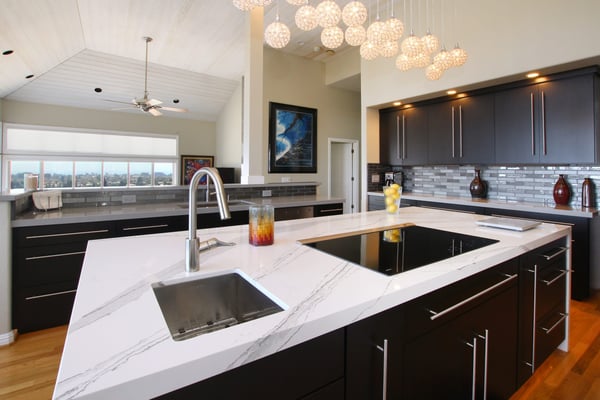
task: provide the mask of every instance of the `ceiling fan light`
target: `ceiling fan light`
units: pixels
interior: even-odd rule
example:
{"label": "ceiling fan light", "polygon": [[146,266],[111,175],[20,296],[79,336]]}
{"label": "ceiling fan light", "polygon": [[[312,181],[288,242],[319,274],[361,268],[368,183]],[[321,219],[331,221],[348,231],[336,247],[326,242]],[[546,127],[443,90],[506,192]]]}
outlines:
{"label": "ceiling fan light", "polygon": [[264,36],[267,44],[272,47],[279,49],[285,47],[289,42],[291,34],[289,29],[284,23],[280,23],[278,19],[267,26]]}
{"label": "ceiling fan light", "polygon": [[344,23],[348,26],[355,26],[362,25],[366,21],[368,12],[364,4],[358,1],[352,1],[345,6],[342,11],[342,19]]}
{"label": "ceiling fan light", "polygon": [[344,39],[344,33],[342,29],[336,25],[332,27],[324,28],[321,34],[321,41],[324,46],[330,49],[334,49],[339,47],[343,43]]}
{"label": "ceiling fan light", "polygon": [[305,31],[310,31],[318,26],[318,13],[315,7],[308,5],[304,5],[296,11],[295,18],[295,22],[298,28]]}
{"label": "ceiling fan light", "polygon": [[366,29],[361,25],[356,26],[350,26],[346,29],[345,34],[345,39],[348,44],[352,46],[360,46],[366,39]]}
{"label": "ceiling fan light", "polygon": [[317,5],[316,9],[318,13],[318,22],[320,26],[324,28],[331,27],[337,25],[341,17],[342,12],[338,4],[331,0],[326,0]]}

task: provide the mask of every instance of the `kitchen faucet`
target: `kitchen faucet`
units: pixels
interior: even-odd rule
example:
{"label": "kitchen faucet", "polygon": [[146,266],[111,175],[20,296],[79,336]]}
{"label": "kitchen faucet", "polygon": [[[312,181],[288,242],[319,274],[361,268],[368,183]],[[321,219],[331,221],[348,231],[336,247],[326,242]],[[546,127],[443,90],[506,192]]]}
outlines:
{"label": "kitchen faucet", "polygon": [[189,232],[186,241],[186,264],[185,268],[186,272],[195,272],[199,270],[199,251],[200,243],[197,237],[197,207],[196,203],[198,186],[200,180],[204,175],[208,175],[207,180],[207,191],[209,184],[209,180],[212,179],[215,189],[218,207],[221,219],[227,219],[231,218],[229,208],[225,194],[222,180],[217,169],[210,167],[203,167],[194,174],[191,180],[189,190],[189,209],[188,216]]}

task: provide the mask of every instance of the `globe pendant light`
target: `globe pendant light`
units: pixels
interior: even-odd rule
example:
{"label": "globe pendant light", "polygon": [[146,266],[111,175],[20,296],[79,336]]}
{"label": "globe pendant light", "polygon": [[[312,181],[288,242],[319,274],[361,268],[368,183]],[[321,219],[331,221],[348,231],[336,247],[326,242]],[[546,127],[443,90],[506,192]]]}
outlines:
{"label": "globe pendant light", "polygon": [[391,38],[384,22],[377,20],[371,24],[367,29],[367,40],[373,43],[378,46],[382,45],[386,42],[392,39]]}
{"label": "globe pendant light", "polygon": [[391,40],[382,44],[379,48],[379,52],[381,56],[388,58],[394,57],[398,52],[399,48],[398,41],[396,40]]}
{"label": "globe pendant light", "polygon": [[295,22],[298,28],[305,31],[310,31],[318,26],[318,13],[315,7],[308,5],[304,5],[296,11],[295,18]]}
{"label": "globe pendant light", "polygon": [[249,0],[233,0],[233,4],[234,6],[242,11],[249,11],[255,7],[255,5]]}
{"label": "globe pendant light", "polygon": [[325,0],[319,4],[316,8],[318,13],[318,17],[319,25],[324,28],[335,26],[339,22],[342,13],[340,7],[334,1],[330,0]]}
{"label": "globe pendant light", "polygon": [[367,17],[367,10],[364,4],[358,1],[352,1],[345,6],[342,11],[342,19],[345,24],[350,27],[353,26],[357,26],[361,25],[366,21]]}
{"label": "globe pendant light", "polygon": [[449,52],[448,53],[444,47],[443,46],[441,50],[434,58],[434,64],[435,64],[443,70],[446,70],[452,66],[453,62],[452,63],[452,58]]}
{"label": "globe pendant light", "polygon": [[426,67],[425,72],[426,78],[430,80],[436,80],[440,79],[443,74],[443,70],[436,64],[430,64],[430,65]]}
{"label": "globe pendant light", "polygon": [[392,16],[392,17],[385,21],[387,31],[390,36],[393,40],[399,40],[402,35],[404,31],[404,24],[398,19]]}
{"label": "globe pendant light", "polygon": [[423,46],[423,51],[428,54],[432,54],[436,52],[439,48],[440,42],[439,44],[439,39],[428,30],[426,35],[421,38],[421,39]]}
{"label": "globe pendant light", "polygon": [[360,46],[366,39],[366,29],[361,25],[356,26],[350,26],[346,29],[345,34],[345,39],[348,44],[352,46]]}
{"label": "globe pendant light", "polygon": [[377,46],[373,43],[367,40],[360,47],[360,54],[363,59],[368,60],[374,60],[379,55],[379,51]]}
{"label": "globe pendant light", "polygon": [[303,5],[307,3],[307,0],[287,0],[288,3],[292,5],[297,5],[295,6]]}
{"label": "globe pendant light", "polygon": [[421,39],[415,35],[411,30],[411,34],[401,42],[401,49],[403,53],[410,57],[415,57],[424,50],[421,49],[423,48]]}
{"label": "globe pendant light", "polygon": [[332,27],[324,28],[321,34],[321,41],[324,46],[330,49],[334,49],[339,47],[343,43],[344,39],[344,33],[342,29],[336,25]]}
{"label": "globe pendant light", "polygon": [[268,25],[266,29],[264,34],[265,40],[269,46],[279,49],[285,47],[289,42],[291,34],[289,28],[284,24],[279,21],[279,14],[277,13],[275,21]]}
{"label": "globe pendant light", "polygon": [[407,71],[411,69],[412,67],[412,61],[406,54],[402,53],[396,58],[396,60],[395,64],[398,69],[402,71]]}
{"label": "globe pendant light", "polygon": [[427,53],[421,52],[416,56],[412,58],[412,65],[417,68],[423,68],[427,67],[430,63],[430,57]]}
{"label": "globe pendant light", "polygon": [[464,49],[460,48],[458,44],[457,44],[454,49],[450,52],[451,57],[453,66],[457,66],[456,67],[464,65],[467,60],[468,56],[466,51]]}
{"label": "globe pendant light", "polygon": [[273,0],[249,0],[253,5],[259,7],[263,7],[267,6],[271,4]]}

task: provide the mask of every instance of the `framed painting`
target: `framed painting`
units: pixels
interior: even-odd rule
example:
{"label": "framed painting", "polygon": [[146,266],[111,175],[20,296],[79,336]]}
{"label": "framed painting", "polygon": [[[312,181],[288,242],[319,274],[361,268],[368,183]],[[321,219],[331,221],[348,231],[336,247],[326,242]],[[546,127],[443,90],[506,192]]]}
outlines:
{"label": "framed painting", "polygon": [[[192,178],[195,173],[200,169],[204,167],[210,167],[214,166],[214,156],[205,156],[185,155],[181,155],[181,185],[189,185]],[[205,184],[207,177],[203,176],[200,181],[200,184]]]}
{"label": "framed painting", "polygon": [[316,109],[270,102],[269,107],[269,173],[317,173],[317,113]]}

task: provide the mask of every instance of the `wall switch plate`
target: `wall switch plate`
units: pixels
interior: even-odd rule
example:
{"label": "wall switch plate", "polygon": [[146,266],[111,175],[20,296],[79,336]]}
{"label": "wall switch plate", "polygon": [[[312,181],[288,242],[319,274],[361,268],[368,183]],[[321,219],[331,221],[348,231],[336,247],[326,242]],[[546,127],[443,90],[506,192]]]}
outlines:
{"label": "wall switch plate", "polygon": [[123,195],[122,198],[122,204],[136,203],[136,195]]}
{"label": "wall switch plate", "polygon": [[377,174],[373,174],[371,177],[371,181],[372,183],[376,183],[380,182],[380,176]]}
{"label": "wall switch plate", "polygon": [[291,178],[289,177],[282,177],[281,180],[281,182],[286,183],[291,182]]}
{"label": "wall switch plate", "polygon": [[270,190],[262,190],[262,197],[271,197],[272,195],[272,191]]}

